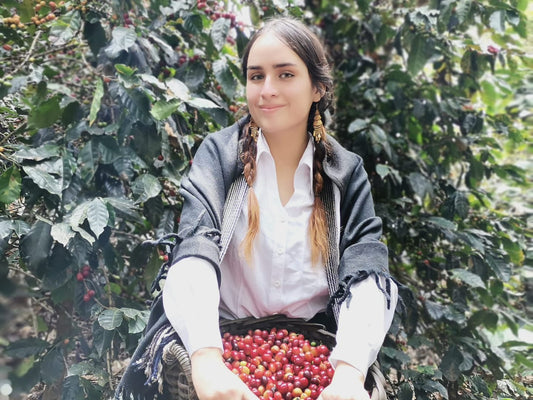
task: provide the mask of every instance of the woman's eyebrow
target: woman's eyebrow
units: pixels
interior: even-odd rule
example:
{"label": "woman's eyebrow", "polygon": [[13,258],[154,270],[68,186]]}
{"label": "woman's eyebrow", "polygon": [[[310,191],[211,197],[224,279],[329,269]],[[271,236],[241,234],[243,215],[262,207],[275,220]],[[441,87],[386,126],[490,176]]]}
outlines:
{"label": "woman's eyebrow", "polygon": [[[288,67],[292,66],[296,66],[296,64],[288,62],[284,63],[274,64],[273,67],[275,69]],[[260,66],[250,65],[252,66],[247,66],[247,70],[261,70],[264,68]]]}

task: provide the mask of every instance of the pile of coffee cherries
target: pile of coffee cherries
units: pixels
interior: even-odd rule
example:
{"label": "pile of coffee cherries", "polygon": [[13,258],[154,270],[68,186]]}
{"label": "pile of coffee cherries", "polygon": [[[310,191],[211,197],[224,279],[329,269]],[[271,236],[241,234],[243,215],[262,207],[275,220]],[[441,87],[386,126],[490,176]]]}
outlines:
{"label": "pile of coffee cherries", "polygon": [[290,332],[286,329],[273,328],[269,330],[254,329],[249,331],[244,335],[234,335],[227,332],[222,335],[225,365],[242,380],[251,390],[255,395],[262,399],[288,400],[311,399],[317,399],[321,392],[331,381],[334,371],[328,360],[330,352],[328,347],[305,338],[303,334]]}

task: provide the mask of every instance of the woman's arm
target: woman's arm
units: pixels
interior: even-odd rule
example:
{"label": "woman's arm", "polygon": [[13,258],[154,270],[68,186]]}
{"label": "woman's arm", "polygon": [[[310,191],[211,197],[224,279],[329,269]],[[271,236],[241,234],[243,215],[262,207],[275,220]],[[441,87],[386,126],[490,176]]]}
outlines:
{"label": "woman's arm", "polygon": [[[397,285],[390,280],[390,308],[384,293],[378,288],[375,275],[351,286],[351,298],[349,308],[346,302],[341,305],[336,336],[337,344],[331,353],[330,360],[335,367],[340,360],[359,370],[365,377],[368,369],[376,359],[383,342],[392,322],[397,301]],[[385,287],[387,278],[379,277],[381,287]]]}
{"label": "woman's arm", "polygon": [[163,290],[163,302],[165,313],[171,324],[178,334],[184,345],[190,355],[200,348],[210,347],[222,350],[222,343],[219,330],[219,315],[218,311],[219,301],[219,292],[217,278],[214,268],[209,262],[201,258],[189,257],[180,260],[169,269]]}
{"label": "woman's arm", "polygon": [[223,361],[222,354],[222,343],[219,328],[219,293],[217,277],[215,271],[210,262],[200,258],[191,257],[182,259],[173,265],[169,270],[163,290],[163,301],[165,312],[171,324],[178,334],[191,357],[191,368],[192,378],[196,393],[200,400],[252,400],[256,398],[243,382],[227,368]]}

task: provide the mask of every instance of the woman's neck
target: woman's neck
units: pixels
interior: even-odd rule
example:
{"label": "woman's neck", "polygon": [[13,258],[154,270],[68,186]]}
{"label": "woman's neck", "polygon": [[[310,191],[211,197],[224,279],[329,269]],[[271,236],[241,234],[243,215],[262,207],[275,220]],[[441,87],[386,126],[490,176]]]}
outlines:
{"label": "woman's neck", "polygon": [[307,146],[308,140],[307,132],[304,134],[270,135],[265,133],[265,138],[268,144],[271,153],[277,165],[290,166],[296,168]]}

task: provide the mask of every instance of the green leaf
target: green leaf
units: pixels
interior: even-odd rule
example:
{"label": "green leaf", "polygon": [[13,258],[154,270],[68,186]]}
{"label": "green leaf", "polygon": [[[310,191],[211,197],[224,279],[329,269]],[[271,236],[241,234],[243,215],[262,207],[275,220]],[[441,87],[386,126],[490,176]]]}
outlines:
{"label": "green leaf", "polygon": [[486,254],[485,257],[487,263],[491,268],[494,272],[497,277],[504,282],[508,282],[510,278],[511,274],[511,266],[506,262],[500,258],[496,256],[492,256],[491,254]]}
{"label": "green leaf", "polygon": [[389,176],[392,177],[393,181],[398,184],[400,184],[402,179],[400,174],[399,171],[394,168],[384,164],[377,164],[376,167],[376,173],[383,179]]}
{"label": "green leaf", "polygon": [[414,39],[412,40],[407,62],[407,66],[408,70],[413,76],[418,74],[424,67],[430,58],[433,54],[433,44],[429,42],[426,38],[420,35],[415,35]]}
{"label": "green leaf", "polygon": [[444,218],[440,217],[430,217],[426,220],[434,225],[444,229],[454,231],[457,229],[457,225],[453,222]]}
{"label": "green leaf", "polygon": [[84,35],[88,43],[92,53],[96,56],[99,52],[99,50],[107,44],[107,40],[105,31],[100,21],[93,21],[85,20],[84,27]]}
{"label": "green leaf", "polygon": [[45,161],[34,166],[25,165],[23,168],[24,172],[31,178],[36,185],[52,194],[61,196],[63,188],[63,182],[62,175],[63,165],[61,159],[56,159],[58,160]]}
{"label": "green leaf", "polygon": [[21,22],[26,23],[30,22],[32,17],[35,15],[34,5],[32,1],[30,0],[23,0],[23,1],[17,4],[16,3],[16,7],[17,13],[20,17]]}
{"label": "green leaf", "polygon": [[362,119],[356,119],[349,124],[348,128],[348,132],[351,133],[358,132],[368,128],[368,122]]}
{"label": "green leaf", "polygon": [[196,108],[208,108],[206,109],[215,108],[220,108],[219,106],[212,101],[208,99],[197,97],[195,97],[188,100],[186,100],[187,104],[188,104]]}
{"label": "green leaf", "polygon": [[494,312],[490,310],[480,310],[473,313],[468,322],[474,329],[480,325],[485,327],[490,330],[494,331],[498,326],[498,319],[499,321],[498,315]]}
{"label": "green leaf", "polygon": [[156,230],[156,237],[161,237],[169,233],[174,232],[174,227],[175,215],[174,210],[166,208],[161,216],[160,221]]}
{"label": "green leaf", "polygon": [[51,234],[52,238],[66,247],[71,239],[75,236],[75,232],[74,232],[69,224],[61,222],[62,223],[57,223],[52,226],[51,230]]}
{"label": "green leaf", "polygon": [[427,311],[430,316],[433,320],[439,320],[444,317],[444,316],[446,312],[446,306],[443,305],[429,300],[426,300],[424,303],[426,311]]}
{"label": "green leaf", "polygon": [[93,345],[99,356],[102,357],[105,353],[110,347],[113,339],[114,334],[115,330],[109,330],[103,329],[96,321],[93,325]]}
{"label": "green leaf", "polygon": [[222,59],[215,60],[213,64],[213,72],[218,82],[221,86],[223,91],[228,97],[232,98],[236,92],[237,82],[230,69],[225,58],[220,58]]}
{"label": "green leaf", "polygon": [[135,42],[137,37],[133,28],[129,28],[118,26],[113,29],[112,34],[112,39],[110,43],[105,50],[105,54],[110,58],[113,59],[117,58],[122,51],[127,51]]}
{"label": "green leaf", "polygon": [[219,52],[225,44],[229,29],[231,25],[231,21],[226,18],[218,18],[213,24],[210,35],[214,46]]}
{"label": "green leaf", "polygon": [[77,9],[64,14],[61,18],[57,19],[50,29],[49,35],[54,38],[54,45],[59,46],[64,45],[73,39],[76,34],[80,31],[82,21],[80,13]]}
{"label": "green leaf", "polygon": [[99,198],[95,198],[88,204],[87,209],[87,218],[92,231],[97,238],[103,233],[104,229],[108,224],[109,220],[109,213],[107,208],[103,201]]}
{"label": "green leaf", "polygon": [[422,174],[418,172],[413,172],[408,175],[408,180],[410,185],[418,198],[417,200],[422,203],[427,195],[432,195],[433,191],[433,186],[430,180],[428,179]]}
{"label": "green leaf", "polygon": [[496,11],[492,13],[489,19],[489,26],[493,29],[498,33],[504,33],[505,31],[505,18],[506,14],[505,10],[496,10]]}
{"label": "green leaf", "polygon": [[13,232],[15,227],[13,221],[7,220],[0,220],[0,240],[4,239],[5,240],[9,238]]}
{"label": "green leaf", "polygon": [[461,25],[465,23],[466,23],[469,18],[470,12],[471,10],[472,0],[459,0],[457,4],[456,10],[456,14]]}
{"label": "green leaf", "polygon": [[423,389],[428,393],[432,393],[437,392],[440,394],[441,398],[447,400],[448,398],[448,392],[446,388],[439,382],[432,380],[426,379],[423,385]]}
{"label": "green leaf", "polygon": [[166,82],[166,84],[168,88],[177,99],[185,101],[189,99],[190,97],[190,93],[189,89],[186,84],[179,80],[174,78],[172,78]]}
{"label": "green leaf", "polygon": [[120,212],[128,216],[134,220],[139,222],[142,221],[141,217],[135,210],[135,204],[131,200],[119,198],[109,197],[102,199],[107,203]]}
{"label": "green leaf", "polygon": [[96,151],[94,148],[93,140],[89,140],[80,150],[78,157],[78,162],[80,169],[80,174],[83,181],[87,184],[91,182],[96,172],[97,164],[97,158],[95,155]]}
{"label": "green leaf", "polygon": [[9,204],[15,201],[19,198],[22,184],[21,178],[19,170],[15,166],[11,166],[0,175],[0,203]]}
{"label": "green leaf", "polygon": [[463,356],[461,352],[457,346],[452,345],[444,355],[439,366],[439,368],[447,379],[453,382],[457,380],[461,374],[459,366],[463,361]]}
{"label": "green leaf", "polygon": [[183,102],[177,99],[173,100],[167,101],[161,100],[155,103],[152,108],[150,112],[153,117],[157,120],[164,120],[174,113],[179,107]]}
{"label": "green leaf", "polygon": [[477,288],[486,288],[485,284],[479,275],[473,273],[469,271],[462,269],[453,269],[451,271],[454,278],[458,279],[472,287]]}
{"label": "green leaf", "polygon": [[67,219],[69,223],[72,228],[77,227],[83,224],[83,223],[87,217],[87,212],[89,207],[90,201],[84,201],[83,203],[79,204],[72,210]]}
{"label": "green leaf", "polygon": [[20,240],[20,252],[24,261],[32,271],[37,271],[40,266],[47,261],[52,246],[53,240],[51,236],[51,226],[43,221],[38,220],[32,227],[28,233]]}
{"label": "green leaf", "polygon": [[63,382],[61,400],[84,400],[86,397],[83,388],[80,383],[80,376],[76,375],[72,375],[67,377]]}
{"label": "green leaf", "polygon": [[38,129],[48,127],[55,123],[59,119],[61,115],[60,102],[59,96],[55,96],[35,106],[32,110],[28,117],[28,127]]}
{"label": "green leaf", "polygon": [[147,325],[146,322],[138,318],[136,318],[128,320],[128,333],[131,334],[135,334],[142,333]]}
{"label": "green leaf", "polygon": [[97,78],[96,86],[91,105],[89,117],[89,127],[93,124],[96,119],[98,111],[100,110],[101,104],[101,100],[104,94],[104,87],[102,79]]}
{"label": "green leaf", "polygon": [[55,347],[46,354],[43,359],[41,365],[41,377],[45,383],[52,384],[57,382],[63,378],[66,367],[64,361],[62,349]]}
{"label": "green leaf", "polygon": [[24,358],[28,357],[32,355],[38,355],[46,349],[50,345],[47,341],[37,338],[27,338],[25,339],[21,339],[9,344],[5,349],[3,353],[7,356],[17,358]]}
{"label": "green leaf", "polygon": [[412,400],[414,394],[410,384],[406,382],[405,382],[401,384],[398,392],[397,395],[398,400]]}
{"label": "green leaf", "polygon": [[124,315],[121,310],[114,308],[110,308],[112,309],[107,309],[102,312],[98,317],[98,321],[101,327],[107,330],[113,330],[118,327],[122,324]]}
{"label": "green leaf", "polygon": [[116,140],[114,137],[106,135],[106,136],[95,137],[93,142],[97,144],[97,156],[99,157],[99,161],[103,164],[111,164],[121,157],[120,149]]}
{"label": "green leaf", "polygon": [[132,191],[135,197],[137,197],[136,203],[142,203],[153,197],[158,196],[161,191],[162,187],[157,178],[150,174],[143,174],[138,177],[132,184]]}
{"label": "green leaf", "polygon": [[131,77],[136,72],[136,68],[132,68],[124,64],[115,64],[115,68],[119,74],[127,77]]}
{"label": "green leaf", "polygon": [[41,161],[46,159],[53,158],[59,156],[61,152],[61,148],[54,144],[47,144],[49,143],[43,145],[36,148],[31,148],[25,147],[15,152],[12,156],[16,159],[20,161],[24,160]]}

